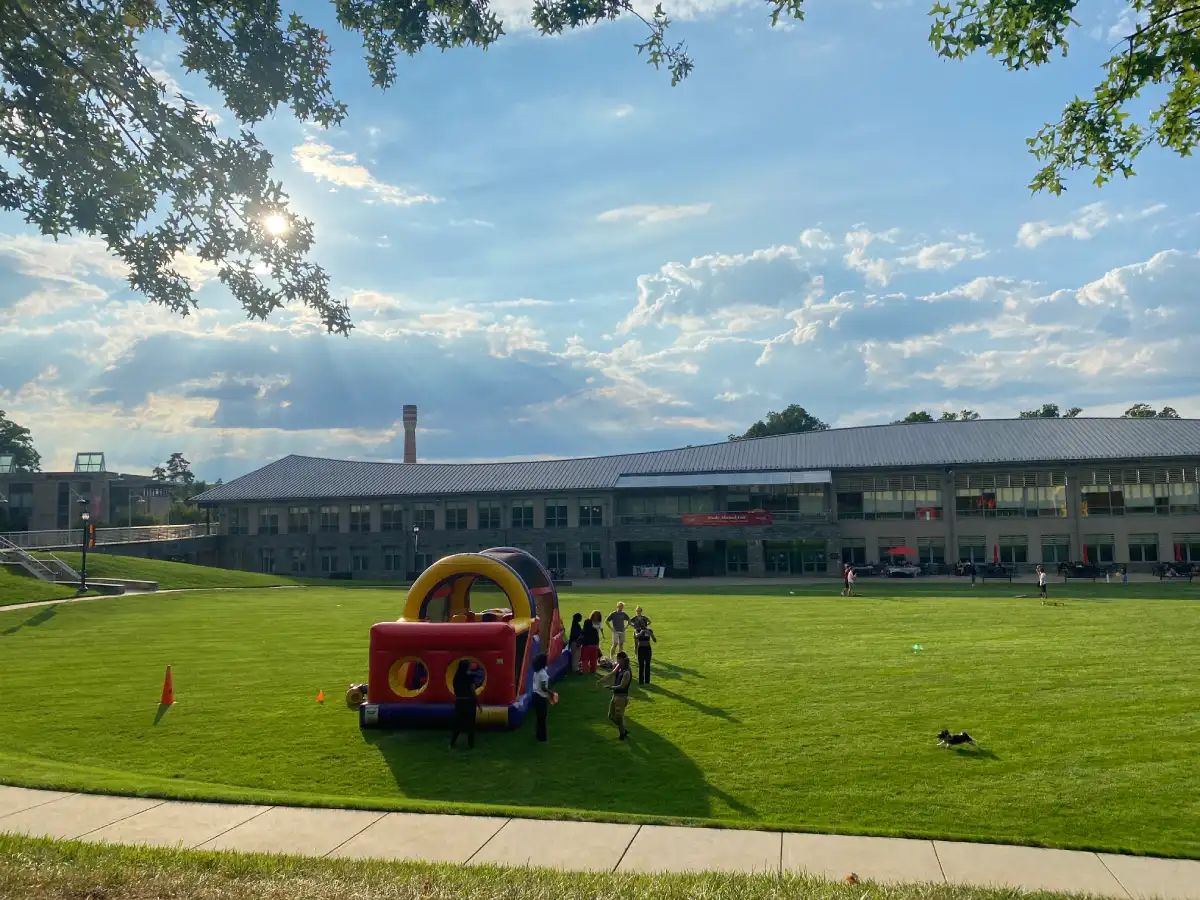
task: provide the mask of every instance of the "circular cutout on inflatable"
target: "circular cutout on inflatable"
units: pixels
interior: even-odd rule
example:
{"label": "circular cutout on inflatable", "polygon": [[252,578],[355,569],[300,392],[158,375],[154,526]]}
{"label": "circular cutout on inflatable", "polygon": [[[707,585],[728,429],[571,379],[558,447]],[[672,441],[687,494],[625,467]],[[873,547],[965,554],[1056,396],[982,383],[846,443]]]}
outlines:
{"label": "circular cutout on inflatable", "polygon": [[453,695],[454,689],[453,680],[460,661],[466,660],[471,665],[471,673],[475,686],[476,695],[482,693],[487,683],[487,675],[483,664],[477,659],[473,657],[462,657],[452,661],[447,668],[446,679],[447,688]]}
{"label": "circular cutout on inflatable", "polygon": [[404,657],[397,660],[391,665],[388,676],[389,686],[395,695],[403,699],[412,699],[421,695],[428,688],[429,674],[426,664],[419,657]]}

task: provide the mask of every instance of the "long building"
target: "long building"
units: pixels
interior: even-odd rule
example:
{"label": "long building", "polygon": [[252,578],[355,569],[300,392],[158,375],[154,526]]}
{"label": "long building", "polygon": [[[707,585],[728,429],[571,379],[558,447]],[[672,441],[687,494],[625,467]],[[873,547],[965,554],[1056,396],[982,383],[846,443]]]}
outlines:
{"label": "long building", "polygon": [[574,577],[623,576],[642,566],[663,566],[673,575],[775,576],[835,572],[842,562],[884,561],[894,547],[912,547],[922,562],[993,561],[1034,564],[1079,561],[1130,563],[1133,570],[1172,560],[1200,562],[1200,420],[1080,419],[976,420],[859,427],[604,457],[476,464],[364,462],[290,455],[201,495],[199,502],[218,511],[222,565],[238,568],[347,577],[407,577],[443,555],[500,545],[520,547]]}

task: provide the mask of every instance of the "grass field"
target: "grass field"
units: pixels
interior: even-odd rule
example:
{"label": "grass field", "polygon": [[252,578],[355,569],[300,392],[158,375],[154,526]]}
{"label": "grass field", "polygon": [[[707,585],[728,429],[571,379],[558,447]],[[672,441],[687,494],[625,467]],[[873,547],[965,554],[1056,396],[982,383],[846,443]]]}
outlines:
{"label": "grass field", "polygon": [[[145,559],[97,553],[88,553],[87,570],[89,578],[103,579],[107,578],[152,581],[157,582],[160,589],[237,588],[264,587],[298,584],[297,580],[284,575],[266,574],[186,564],[162,560]],[[57,552],[56,556],[78,571],[81,563],[81,553]]]}
{"label": "grass field", "polygon": [[[491,867],[305,858],[179,851],[40,840],[0,834],[0,896],[33,900],[263,900],[342,900],[369,897],[375,900],[595,900],[619,897],[623,900],[1014,900],[1015,891],[940,884],[909,885],[829,882],[801,876],[719,874],[627,875],[502,869]],[[1033,891],[1019,895],[1026,900],[1048,900],[1067,896]]]}
{"label": "grass field", "polygon": [[[365,677],[368,628],[400,611],[397,591],[320,588],[147,596],[0,613],[1,780],[19,784],[177,796],[388,808],[426,808],[623,819],[665,819],[840,832],[988,840],[1200,857],[1200,668],[1200,591],[1183,585],[1072,585],[1055,591],[1075,598],[1058,608],[1015,597],[1021,586],[976,588],[883,582],[862,586],[869,596],[843,601],[834,588],[754,587],[722,595],[630,593],[624,599],[645,604],[659,634],[656,684],[632,699],[630,742],[619,743],[603,719],[607,695],[588,679],[568,679],[551,717],[551,742],[539,747],[529,729],[481,736],[475,753],[447,751],[443,733],[363,733],[341,699],[346,683]],[[978,751],[938,750],[933,737],[941,727],[969,730],[982,744]],[[566,593],[563,612],[611,609],[616,596]],[[173,664],[177,705],[164,712],[156,706],[164,667]]]}
{"label": "grass field", "polygon": [[14,573],[7,568],[0,567],[0,607],[22,603],[57,600],[77,596],[77,588],[43,582],[29,575]]}

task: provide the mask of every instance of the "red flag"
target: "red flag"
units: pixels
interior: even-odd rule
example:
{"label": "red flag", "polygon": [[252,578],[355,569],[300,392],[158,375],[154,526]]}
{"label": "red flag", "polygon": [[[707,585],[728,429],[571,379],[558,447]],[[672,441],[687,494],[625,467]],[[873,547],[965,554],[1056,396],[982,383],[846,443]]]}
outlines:
{"label": "red flag", "polygon": [[1181,562],[1182,560],[1181,546],[1178,543],[1174,545],[1175,555],[1175,562]]}
{"label": "red flag", "polygon": [[1088,556],[1088,549],[1086,545],[1084,545],[1082,559],[1085,564],[1089,561]]}

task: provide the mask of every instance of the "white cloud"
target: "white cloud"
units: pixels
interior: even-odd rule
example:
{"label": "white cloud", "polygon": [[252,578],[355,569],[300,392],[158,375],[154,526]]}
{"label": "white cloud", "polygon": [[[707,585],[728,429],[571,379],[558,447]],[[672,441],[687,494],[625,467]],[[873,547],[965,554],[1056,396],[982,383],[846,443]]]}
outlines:
{"label": "white cloud", "polygon": [[1053,224],[1044,220],[1023,223],[1018,229],[1017,246],[1033,248],[1050,239],[1066,237],[1076,240],[1086,240],[1094,237],[1096,233],[1114,223],[1127,223],[1150,217],[1166,209],[1166,204],[1154,204],[1139,210],[1113,214],[1103,202],[1097,202],[1079,208],[1071,219],[1061,223]]}
{"label": "white cloud", "polygon": [[966,235],[953,242],[945,241],[918,248],[914,254],[899,259],[899,263],[904,266],[921,270],[946,271],[964,261],[981,259],[987,256],[987,252],[982,248],[982,242],[973,235]]}
{"label": "white cloud", "polygon": [[801,232],[799,239],[800,244],[807,249],[828,250],[836,246],[836,243],[832,236],[820,228],[808,228]]}
{"label": "white cloud", "polygon": [[879,257],[869,257],[866,251],[874,242],[894,243],[900,231],[894,228],[884,232],[873,232],[861,226],[857,227],[845,235],[845,244],[847,252],[844,258],[846,266],[862,273],[868,284],[884,286],[889,282],[891,267],[886,259]]}
{"label": "white cloud", "polygon": [[425,203],[438,203],[440,199],[425,193],[413,193],[401,187],[377,180],[364,165],[359,164],[355,154],[336,150],[331,145],[309,138],[293,148],[292,157],[302,170],[320,180],[326,180],[336,185],[368,192],[381,203],[403,206]]}
{"label": "white cloud", "polygon": [[613,109],[611,115],[615,118],[626,118],[634,112],[634,106],[627,104],[623,104]]}
{"label": "white cloud", "polygon": [[707,215],[711,208],[711,203],[698,203],[687,205],[655,205],[639,204],[608,210],[596,216],[598,221],[608,223],[631,223],[637,225],[650,225]]}

